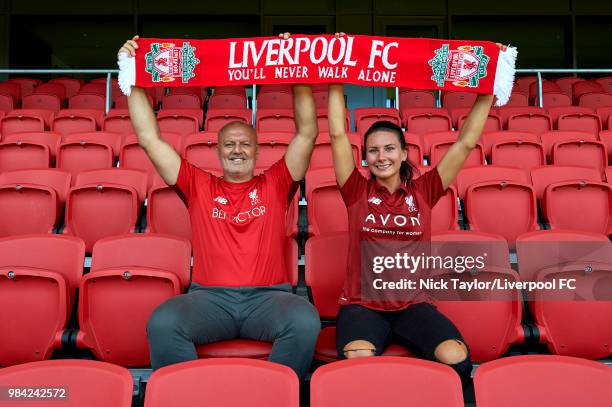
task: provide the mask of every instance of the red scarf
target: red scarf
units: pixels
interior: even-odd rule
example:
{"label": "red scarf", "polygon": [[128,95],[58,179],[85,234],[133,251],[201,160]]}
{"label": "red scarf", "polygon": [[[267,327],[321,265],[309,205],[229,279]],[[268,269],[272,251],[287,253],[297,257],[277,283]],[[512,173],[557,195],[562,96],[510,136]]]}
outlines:
{"label": "red scarf", "polygon": [[331,35],[294,35],[286,41],[275,37],[263,37],[236,39],[190,40],[141,38],[135,59],[123,54],[119,56],[120,69],[119,82],[124,93],[128,96],[132,86],[146,87],[159,86],[215,86],[290,83],[346,83],[369,86],[401,87],[430,90],[466,91],[484,94],[495,94],[498,100],[497,105],[504,105],[511,95],[517,54],[516,47],[501,51],[493,42],[363,36],[359,35],[336,38]]}

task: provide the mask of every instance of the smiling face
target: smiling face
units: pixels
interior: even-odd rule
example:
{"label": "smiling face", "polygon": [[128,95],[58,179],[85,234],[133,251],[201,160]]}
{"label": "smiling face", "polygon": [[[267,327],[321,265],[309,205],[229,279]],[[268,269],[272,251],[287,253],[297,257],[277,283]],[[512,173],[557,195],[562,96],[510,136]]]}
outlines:
{"label": "smiling face", "polygon": [[406,160],[407,156],[406,150],[402,149],[398,136],[392,131],[379,130],[372,133],[368,136],[366,143],[366,160],[371,173],[378,179],[383,180],[390,179],[394,177],[400,177],[400,170],[402,162]]}
{"label": "smiling face", "polygon": [[231,181],[240,181],[247,180],[253,177],[253,173],[257,156],[257,136],[255,130],[249,125],[239,122],[235,122],[227,125],[219,131],[217,148],[221,165],[224,171],[224,177]]}

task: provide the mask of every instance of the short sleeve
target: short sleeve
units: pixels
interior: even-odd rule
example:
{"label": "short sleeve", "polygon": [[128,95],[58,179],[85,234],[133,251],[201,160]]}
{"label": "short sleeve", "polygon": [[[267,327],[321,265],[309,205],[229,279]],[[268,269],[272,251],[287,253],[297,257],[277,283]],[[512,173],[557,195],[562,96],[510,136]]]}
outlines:
{"label": "short sleeve", "polygon": [[188,207],[191,200],[191,196],[194,191],[195,180],[197,175],[201,174],[202,176],[199,183],[205,183],[210,180],[210,174],[197,168],[184,159],[181,159],[181,164],[175,187],[183,196]]}
{"label": "short sleeve", "polygon": [[287,166],[283,155],[283,157],[272,165],[269,169],[263,173],[267,183],[276,189],[280,198],[286,201],[291,189],[294,193],[297,190],[294,185],[295,183]]}
{"label": "short sleeve", "polygon": [[341,194],[345,204],[348,207],[357,201],[365,196],[367,189],[367,182],[366,178],[362,175],[356,167],[355,167],[353,171],[345,183],[340,189]]}
{"label": "short sleeve", "polygon": [[431,209],[446,192],[443,187],[441,178],[436,167],[420,176],[412,182],[418,193],[425,198],[425,200]]}

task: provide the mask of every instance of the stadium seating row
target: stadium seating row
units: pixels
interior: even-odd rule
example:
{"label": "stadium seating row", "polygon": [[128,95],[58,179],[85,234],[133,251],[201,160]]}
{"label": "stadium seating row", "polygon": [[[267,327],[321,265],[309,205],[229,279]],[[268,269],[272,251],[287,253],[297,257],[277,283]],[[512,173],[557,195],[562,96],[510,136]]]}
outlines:
{"label": "stadium seating row", "polygon": [[[447,366],[423,360],[391,357],[349,359],[315,369],[310,386],[310,406],[317,407],[409,406],[413,405],[463,407],[464,403],[460,380],[456,373]],[[206,405],[234,407],[251,406],[282,407],[299,407],[299,380],[291,369],[271,362],[236,358],[191,361],[163,368],[153,373],[148,381],[144,407],[164,407],[172,405],[187,407]],[[519,405],[554,405],[560,407],[583,405],[586,399],[590,407],[608,407],[612,391],[612,368],[598,363],[569,357],[551,356],[517,356],[486,363],[477,369],[474,378],[476,402],[481,407],[513,407]],[[82,360],[55,360],[25,364],[0,370],[0,384],[7,388],[30,387],[44,382],[50,388],[57,386],[66,399],[55,397],[68,407],[82,406],[99,407],[105,406],[126,407],[131,406],[133,378],[126,369],[107,363]],[[24,406],[23,400],[10,402],[6,405]]]}
{"label": "stadium seating row", "polygon": [[[146,322],[154,308],[169,298],[184,292],[189,282],[190,262],[190,247],[188,239],[151,233],[115,236],[102,239],[94,244],[90,272],[83,274],[85,243],[77,237],[58,235],[24,235],[0,239],[0,305],[6,312],[0,314],[0,326],[11,326],[0,337],[0,366],[47,359],[54,349],[61,347],[73,304],[78,304],[79,330],[75,337],[77,347],[91,350],[97,359],[131,367],[149,366]],[[474,249],[473,243],[488,244],[488,266],[477,273],[478,279],[501,278],[510,281],[545,279],[549,274],[564,273],[569,276],[583,272],[587,262],[592,276],[606,280],[612,271],[611,244],[606,236],[583,232],[550,230],[527,233],[517,238],[518,273],[510,268],[507,243],[502,236],[473,231],[452,231],[434,234],[432,242],[451,243],[443,254],[456,255]],[[540,335],[539,339],[552,353],[595,359],[608,357],[612,326],[605,322],[612,311],[611,301],[538,301],[537,296],[531,307]],[[506,299],[483,297],[478,301],[440,300],[437,307],[454,322],[470,345],[473,361],[478,362],[493,360],[505,354],[511,345],[524,343],[526,333],[521,323],[523,311],[520,290],[514,289]],[[305,246],[306,282],[322,320],[334,319],[338,309],[338,301],[346,269],[348,243],[346,231],[309,238]],[[236,356],[265,359],[271,350],[271,343],[246,340],[232,340],[197,347],[199,357]],[[335,328],[327,327],[322,330],[316,347],[315,359],[327,362],[336,360]],[[288,237],[285,251],[288,280],[297,285],[297,243]],[[384,354],[396,356],[410,356],[404,348],[393,344]],[[474,275],[465,273],[470,280]],[[450,270],[448,276],[457,274]]]}

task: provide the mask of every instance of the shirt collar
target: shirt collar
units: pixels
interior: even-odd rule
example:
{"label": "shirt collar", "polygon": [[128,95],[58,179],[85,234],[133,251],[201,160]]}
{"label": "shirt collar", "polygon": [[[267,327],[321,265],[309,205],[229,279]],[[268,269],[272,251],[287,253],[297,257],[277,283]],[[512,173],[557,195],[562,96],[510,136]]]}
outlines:
{"label": "shirt collar", "polygon": [[[371,180],[374,184],[375,191],[378,193],[391,195],[388,189],[384,186],[380,184],[375,180]],[[403,191],[404,195],[409,193],[408,188],[405,182],[401,182],[400,186],[396,192]]]}

